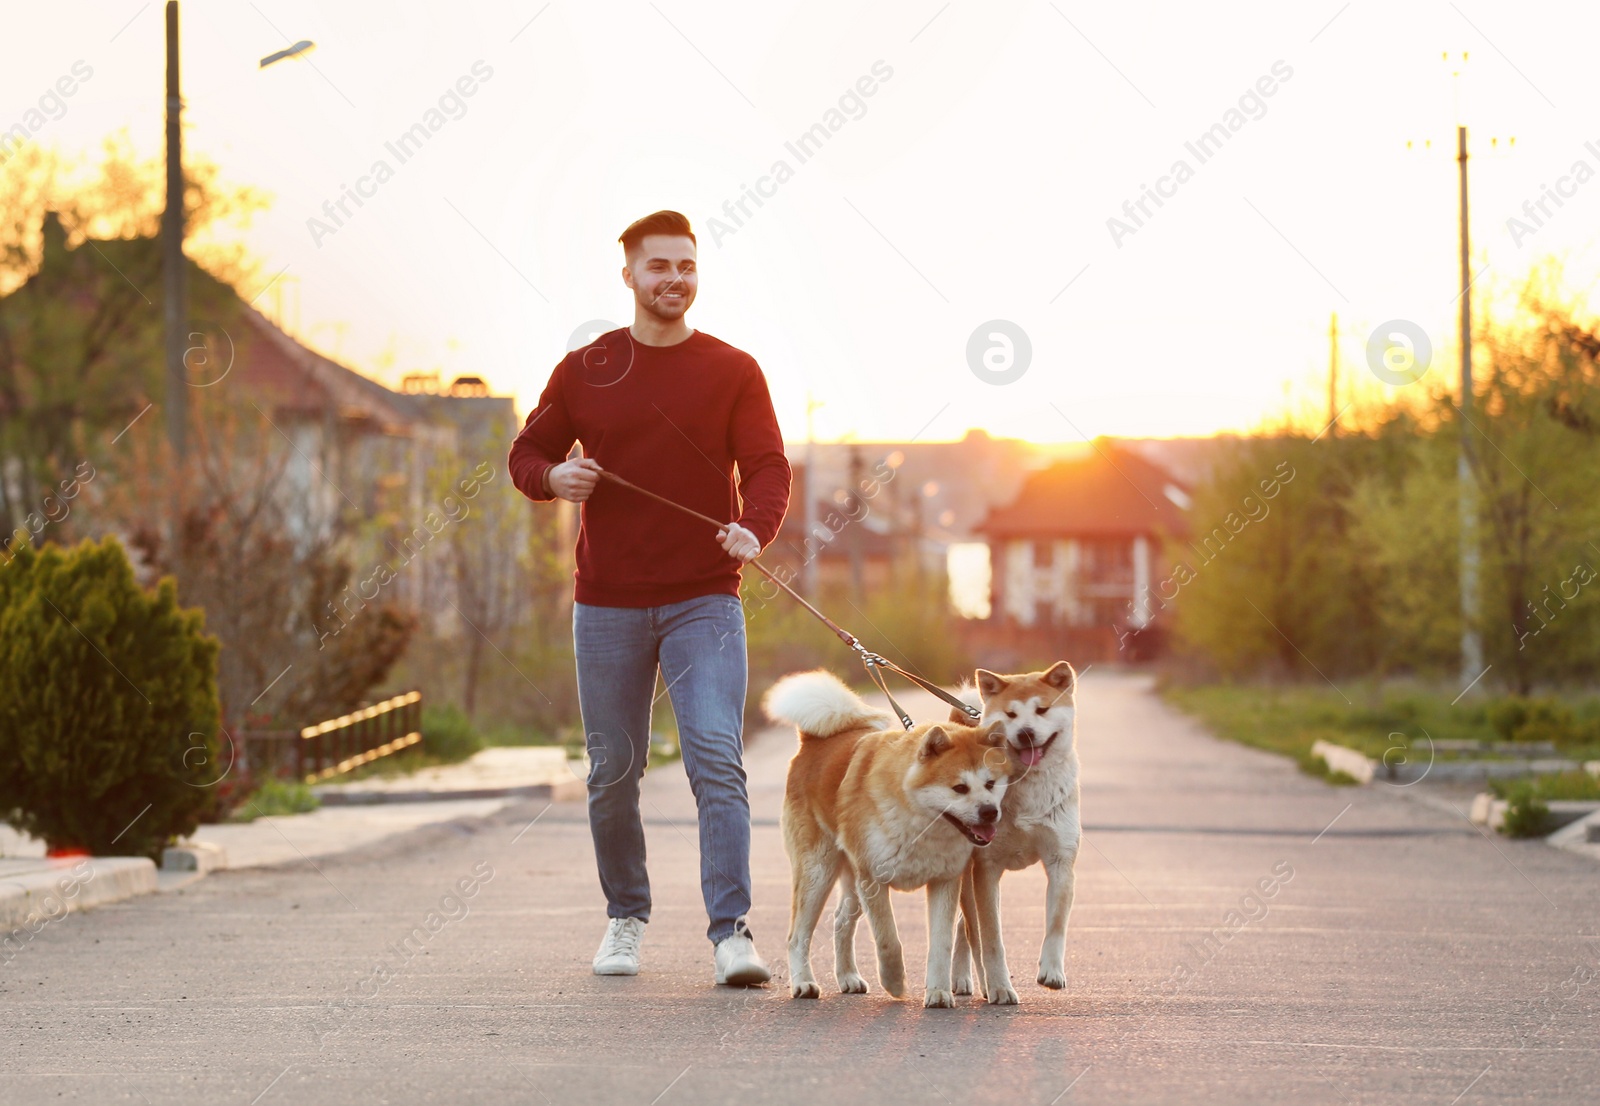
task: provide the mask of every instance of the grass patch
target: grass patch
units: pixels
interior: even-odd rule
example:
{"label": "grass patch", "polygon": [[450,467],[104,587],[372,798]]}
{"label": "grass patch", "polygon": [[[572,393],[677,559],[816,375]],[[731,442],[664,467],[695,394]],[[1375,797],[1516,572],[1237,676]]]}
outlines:
{"label": "grass patch", "polygon": [[[1165,681],[1158,692],[1171,705],[1198,720],[1220,737],[1290,757],[1307,773],[1333,782],[1322,759],[1311,756],[1312,745],[1320,739],[1355,749],[1381,762],[1387,754],[1391,763],[1403,756],[1412,763],[1427,763],[1429,738],[1437,742],[1453,740],[1500,741],[1510,712],[1498,700],[1451,704],[1456,689],[1353,681],[1342,686],[1343,694],[1325,685],[1191,685]],[[1600,717],[1600,700],[1592,696],[1562,701],[1566,712],[1558,716],[1582,721]],[[1561,753],[1579,760],[1600,757],[1600,744],[1565,742]],[[1438,752],[1438,760],[1452,755]]]}
{"label": "grass patch", "polygon": [[1501,829],[1505,835],[1516,838],[1542,837],[1550,832],[1550,812],[1547,803],[1536,795],[1530,781],[1519,781],[1509,790],[1508,803]]}
{"label": "grass patch", "polygon": [[462,710],[452,704],[439,705],[427,704],[423,709],[421,750],[440,763],[453,763],[466,760],[484,748],[485,741],[472,721]]}
{"label": "grass patch", "polygon": [[1539,776],[1517,781],[1496,779],[1488,782],[1489,789],[1499,798],[1508,800],[1519,787],[1526,787],[1532,797],[1545,801],[1600,801],[1600,779],[1583,769],[1564,773]]}
{"label": "grass patch", "polygon": [[311,812],[319,808],[320,802],[307,784],[270,778],[262,782],[229,816],[228,821],[236,823],[249,823],[262,816],[288,815]]}
{"label": "grass patch", "polygon": [[1494,739],[1495,735],[1477,708],[1478,718],[1473,720],[1471,708],[1453,711],[1444,699],[1436,704],[1415,693],[1353,696],[1350,704],[1331,688],[1303,686],[1190,685],[1166,684],[1159,691],[1169,704],[1201,721],[1219,736],[1293,758],[1310,774],[1327,775],[1324,763],[1310,754],[1313,744],[1320,739],[1354,748],[1376,759],[1408,739],[1421,739],[1425,731],[1434,738]]}
{"label": "grass patch", "polygon": [[1302,772],[1321,779],[1333,786],[1347,786],[1356,785],[1359,781],[1343,771],[1332,771],[1322,757],[1314,755],[1308,750],[1294,758]]}
{"label": "grass patch", "polygon": [[485,746],[492,747],[519,747],[565,745],[575,741],[581,744],[581,726],[571,726],[568,733],[551,733],[527,726],[508,723],[482,725],[479,732]]}

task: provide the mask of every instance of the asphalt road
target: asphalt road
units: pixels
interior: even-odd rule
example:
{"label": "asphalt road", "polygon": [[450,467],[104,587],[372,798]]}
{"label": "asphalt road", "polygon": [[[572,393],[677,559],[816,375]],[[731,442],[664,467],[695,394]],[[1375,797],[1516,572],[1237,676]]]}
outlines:
{"label": "asphalt road", "polygon": [[[1543,845],[1487,838],[1457,815],[1387,786],[1337,790],[1298,774],[1286,761],[1215,740],[1159,704],[1139,678],[1091,671],[1079,693],[1086,835],[1068,944],[1069,988],[1052,993],[1032,982],[1042,924],[1043,872],[1011,873],[1003,883],[1008,947],[1022,1006],[992,1008],[975,999],[931,1011],[873,992],[790,1001],[783,966],[789,877],[776,820],[791,736],[769,730],[750,749],[756,882],[753,933],[779,977],[765,990],[716,989],[698,886],[692,797],[677,765],[647,775],[645,807],[655,902],[638,978],[594,978],[588,964],[605,925],[582,804],[518,804],[488,819],[436,826],[313,865],[219,873],[179,893],[135,900],[53,922],[0,975],[0,1102],[11,1103],[675,1103],[1000,1103],[1033,1106],[1081,1102],[1372,1103],[1594,1102],[1600,1078],[1600,865]],[[926,943],[919,897],[895,896],[916,996]],[[939,716],[929,696],[904,699],[919,719]],[[831,952],[819,941],[817,976],[831,984]],[[396,947],[418,926],[411,953]]]}

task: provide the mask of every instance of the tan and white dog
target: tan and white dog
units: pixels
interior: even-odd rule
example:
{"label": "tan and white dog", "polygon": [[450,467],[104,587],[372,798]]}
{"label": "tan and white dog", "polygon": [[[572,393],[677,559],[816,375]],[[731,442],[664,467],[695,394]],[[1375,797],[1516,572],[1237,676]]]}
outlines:
{"label": "tan and white dog", "polygon": [[[1082,838],[1078,755],[1075,742],[1076,673],[1065,660],[1042,672],[1002,676],[979,668],[975,673],[983,711],[979,726],[1002,723],[1012,775],[1000,829],[993,844],[975,855],[962,888],[961,907],[965,919],[976,916],[981,954],[975,979],[991,1004],[1016,1004],[1020,999],[1011,984],[1001,932],[999,885],[1003,873],[1042,863],[1047,875],[1046,921],[1036,982],[1056,990],[1065,987],[1065,937],[1074,895],[1074,866]],[[953,987],[956,993],[970,993],[974,977],[968,973],[969,952],[978,952],[969,940],[970,925],[956,933]],[[952,710],[953,720],[966,718],[959,710]]]}
{"label": "tan and white dog", "polygon": [[855,927],[864,909],[873,928],[881,986],[897,999],[906,993],[903,956],[888,892],[927,887],[929,948],[924,1007],[954,1007],[951,973],[952,935],[963,875],[975,850],[981,851],[994,840],[1010,772],[1002,727],[979,728],[964,724],[927,724],[903,731],[825,670],[784,676],[763,698],[768,716],[797,726],[801,744],[789,767],[781,823],[794,878],[788,946],[792,998],[820,997],[809,959],[812,936],[833,884],[842,892],[834,923],[836,981],[842,993],[865,993],[868,985],[857,971],[854,950]]}

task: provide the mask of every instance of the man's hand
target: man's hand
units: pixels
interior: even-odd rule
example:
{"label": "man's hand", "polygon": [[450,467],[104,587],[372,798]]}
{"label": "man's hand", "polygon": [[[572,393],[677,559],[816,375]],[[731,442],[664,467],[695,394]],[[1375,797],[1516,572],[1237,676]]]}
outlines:
{"label": "man's hand", "polygon": [[551,467],[548,471],[547,480],[551,492],[561,499],[581,503],[589,498],[600,479],[601,467],[594,459],[582,456]]}
{"label": "man's hand", "polygon": [[761,553],[761,544],[752,532],[736,523],[730,523],[718,532],[718,539],[724,550],[742,563],[748,562],[756,558]]}

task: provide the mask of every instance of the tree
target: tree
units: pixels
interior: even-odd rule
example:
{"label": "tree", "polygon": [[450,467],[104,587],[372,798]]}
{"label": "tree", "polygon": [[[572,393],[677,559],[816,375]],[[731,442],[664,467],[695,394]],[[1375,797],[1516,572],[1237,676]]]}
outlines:
{"label": "tree", "polygon": [[[164,168],[160,159],[139,160],[125,134],[107,140],[102,161],[94,168],[31,145],[0,165],[0,454],[8,477],[0,482],[0,519],[6,535],[48,504],[60,483],[163,393],[161,249],[157,233],[164,196]],[[266,200],[256,190],[222,185],[216,166],[191,157],[185,169],[186,250],[208,267],[192,264],[191,318],[219,319],[233,309],[236,296],[226,281],[239,281],[252,271],[240,245],[218,239],[223,225],[245,225]],[[69,534],[72,524],[63,524],[57,536]]]}
{"label": "tree", "polygon": [[[442,458],[433,481],[436,502],[457,504],[461,517],[449,536],[445,555],[454,611],[462,625],[456,626],[464,652],[460,703],[469,719],[475,716],[486,650],[500,647],[494,643],[515,627],[526,626],[534,587],[530,571],[529,531],[532,524],[527,502],[512,484],[505,466],[513,430],[506,428],[472,443],[482,457],[453,451]],[[469,500],[463,495],[461,472],[484,472],[489,478],[472,482],[478,490]]]}
{"label": "tree", "polygon": [[[1600,398],[1600,335],[1529,283],[1515,319],[1484,327],[1475,341],[1474,403],[1465,414],[1447,380],[1436,376],[1431,392],[1397,397],[1364,425],[1339,437],[1266,436],[1245,440],[1224,454],[1210,480],[1197,489],[1191,515],[1200,530],[1243,506],[1259,476],[1281,458],[1297,473],[1264,517],[1198,564],[1175,598],[1179,646],[1225,675],[1240,675],[1265,669],[1302,676],[1405,672],[1428,676],[1456,675],[1462,627],[1458,456],[1465,437],[1477,501],[1483,643],[1495,679],[1526,695],[1536,683],[1589,679],[1600,656]],[[1194,542],[1171,552],[1181,559],[1193,551]]]}
{"label": "tree", "polygon": [[417,623],[412,611],[385,595],[361,595],[367,576],[354,569],[348,522],[325,528],[304,525],[304,504],[297,503],[283,476],[294,451],[258,410],[208,396],[199,403],[187,464],[173,465],[158,426],[139,427],[124,439],[129,455],[108,482],[95,514],[98,526],[126,534],[150,575],[172,574],[182,582],[186,596],[203,604],[222,646],[219,681],[228,725],[237,729],[251,720],[276,719],[295,727],[351,710],[382,682],[405,650]]}
{"label": "tree", "polygon": [[1390,463],[1377,442],[1358,436],[1320,437],[1285,432],[1224,445],[1210,478],[1197,487],[1189,514],[1195,534],[1185,542],[1169,544],[1165,558],[1175,569],[1156,586],[1153,600],[1172,608],[1178,648],[1226,676],[1260,670],[1311,677],[1369,668],[1379,655],[1376,614],[1367,578],[1371,571],[1350,546],[1350,487],[1359,472],[1385,470]]}

